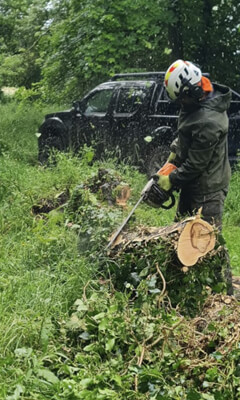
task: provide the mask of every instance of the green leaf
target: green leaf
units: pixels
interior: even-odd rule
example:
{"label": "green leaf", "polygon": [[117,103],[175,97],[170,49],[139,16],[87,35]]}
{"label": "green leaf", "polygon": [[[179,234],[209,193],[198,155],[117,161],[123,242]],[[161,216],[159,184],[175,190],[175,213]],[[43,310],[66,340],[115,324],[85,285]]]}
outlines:
{"label": "green leaf", "polygon": [[165,48],[164,50],[164,54],[169,55],[172,53],[172,49],[169,48]]}
{"label": "green leaf", "polygon": [[58,377],[51,371],[48,369],[39,369],[37,372],[38,376],[44,379],[48,382],[54,384],[58,383],[59,381]]}
{"label": "green leaf", "polygon": [[145,40],[144,39],[144,44],[147,49],[152,49],[152,43]]}
{"label": "green leaf", "polygon": [[204,381],[202,385],[204,389],[205,388],[207,388],[212,385],[207,381]]}
{"label": "green leaf", "polygon": [[49,339],[51,335],[53,328],[52,321],[51,323],[51,318],[46,318],[42,326],[41,335],[41,343],[44,349],[45,347],[45,350],[49,342]]}
{"label": "green leaf", "polygon": [[208,395],[210,394],[203,393],[202,395],[202,399],[209,400],[215,400],[215,397],[212,395]]}
{"label": "green leaf", "polygon": [[25,389],[22,385],[18,384],[15,389],[13,395],[8,396],[7,395],[6,400],[17,400],[21,398],[23,396],[20,396],[24,393]]}
{"label": "green leaf", "polygon": [[214,381],[217,377],[218,379],[219,373],[218,368],[216,366],[212,368],[209,368],[206,372],[206,377],[207,381],[213,382],[211,381]]}
{"label": "green leaf", "polygon": [[211,354],[212,357],[217,360],[221,360],[223,357],[223,355],[219,352],[215,352]]}
{"label": "green leaf", "polygon": [[195,390],[191,390],[187,395],[187,400],[199,400],[201,399],[201,395],[197,392]]}
{"label": "green leaf", "polygon": [[149,267],[146,267],[144,268],[140,271],[139,276],[142,278],[146,277],[149,273]]}
{"label": "green leaf", "polygon": [[226,285],[224,282],[220,282],[218,283],[212,287],[212,289],[214,292],[219,293],[223,292]]}
{"label": "green leaf", "polygon": [[115,344],[115,338],[110,338],[112,339],[109,339],[106,343],[105,347],[106,351],[111,351],[113,348]]}
{"label": "green leaf", "polygon": [[93,344],[90,344],[84,347],[83,350],[87,352],[92,352],[96,350],[97,346],[97,344],[95,343],[91,343]]}
{"label": "green leaf", "polygon": [[161,292],[160,289],[156,288],[154,289],[149,290],[149,293],[153,294],[157,294]]}
{"label": "green leaf", "polygon": [[144,141],[148,143],[149,143],[153,140],[152,136],[146,136],[145,138],[144,136]]}
{"label": "green leaf", "polygon": [[103,395],[107,396],[108,399],[110,397],[114,398],[112,397],[116,398],[116,392],[112,390],[105,388],[107,389],[98,389],[99,393]]}
{"label": "green leaf", "polygon": [[74,304],[76,307],[77,305],[77,311],[87,311],[88,309],[87,305],[80,299],[77,299]]}
{"label": "green leaf", "polygon": [[108,325],[108,321],[109,322],[107,318],[103,318],[98,327],[99,330],[101,331],[105,331]]}
{"label": "green leaf", "polygon": [[82,323],[81,321],[76,314],[73,314],[70,319],[67,323],[66,325],[68,329],[73,329],[71,330],[77,329],[81,327],[82,327]]}
{"label": "green leaf", "polygon": [[88,163],[90,163],[93,159],[94,155],[94,151],[87,151],[84,156]]}
{"label": "green leaf", "polygon": [[111,378],[117,383],[117,385],[121,387],[122,385],[122,380],[120,375],[115,375]]}
{"label": "green leaf", "polygon": [[93,379],[91,378],[84,378],[86,379],[82,379],[80,382],[81,387],[84,389],[85,389],[90,385],[93,383]]}
{"label": "green leaf", "polygon": [[18,348],[14,350],[15,355],[20,358],[29,358],[32,353],[32,348],[28,348],[22,347],[24,348]]}
{"label": "green leaf", "polygon": [[100,312],[102,313],[97,314],[92,317],[93,319],[98,321],[99,320],[103,319],[104,318],[106,314],[104,312]]}

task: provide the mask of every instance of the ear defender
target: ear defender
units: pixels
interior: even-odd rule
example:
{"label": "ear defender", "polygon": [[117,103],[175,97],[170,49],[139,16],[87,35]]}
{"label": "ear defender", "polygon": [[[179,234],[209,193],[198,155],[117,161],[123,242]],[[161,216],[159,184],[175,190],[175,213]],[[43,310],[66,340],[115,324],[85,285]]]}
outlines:
{"label": "ear defender", "polygon": [[189,80],[185,78],[183,78],[182,81],[182,85],[180,89],[179,96],[179,97],[183,97],[181,96],[186,95],[196,100],[199,100],[203,95],[203,90],[201,86],[191,84]]}

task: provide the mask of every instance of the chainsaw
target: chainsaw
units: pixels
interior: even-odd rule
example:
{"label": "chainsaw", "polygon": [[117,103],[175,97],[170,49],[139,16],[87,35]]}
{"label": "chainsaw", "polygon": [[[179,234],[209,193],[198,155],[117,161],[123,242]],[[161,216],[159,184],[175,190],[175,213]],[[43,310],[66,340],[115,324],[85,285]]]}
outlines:
{"label": "chainsaw", "polygon": [[[141,195],[139,199],[131,211],[122,224],[113,236],[106,247],[106,251],[112,246],[135,211],[136,209],[142,201],[146,201],[150,205],[154,207],[166,209],[172,208],[175,204],[175,198],[172,192],[172,190],[166,191],[161,188],[157,185],[158,175],[168,175],[177,168],[175,165],[167,162],[147,183],[143,189]],[[154,194],[154,197],[157,197],[157,205],[147,199],[150,191]],[[171,203],[167,205],[165,204],[170,198]]]}

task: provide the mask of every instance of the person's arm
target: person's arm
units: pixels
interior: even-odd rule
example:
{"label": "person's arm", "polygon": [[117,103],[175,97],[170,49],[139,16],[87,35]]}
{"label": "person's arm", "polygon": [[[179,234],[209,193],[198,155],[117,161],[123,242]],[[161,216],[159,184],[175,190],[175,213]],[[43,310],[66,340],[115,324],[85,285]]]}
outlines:
{"label": "person's arm", "polygon": [[181,187],[193,180],[202,174],[206,169],[211,161],[214,150],[218,142],[219,135],[216,131],[216,124],[211,120],[207,120],[193,127],[192,136],[192,141],[191,146],[188,151],[188,155],[184,162],[180,165],[178,169],[172,172],[169,177],[172,184],[177,187]]}

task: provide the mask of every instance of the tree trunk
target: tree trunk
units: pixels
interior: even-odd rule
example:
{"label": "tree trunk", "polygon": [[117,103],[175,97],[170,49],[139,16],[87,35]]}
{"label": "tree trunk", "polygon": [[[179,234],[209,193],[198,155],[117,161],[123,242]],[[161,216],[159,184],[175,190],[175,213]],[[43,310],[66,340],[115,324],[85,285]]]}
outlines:
{"label": "tree trunk", "polygon": [[169,41],[172,52],[171,54],[172,62],[176,60],[177,59],[184,59],[183,48],[183,37],[181,15],[182,15],[180,6],[180,2],[179,0],[175,0],[170,3],[169,9],[174,16],[174,21],[173,23],[169,25],[168,32]]}

